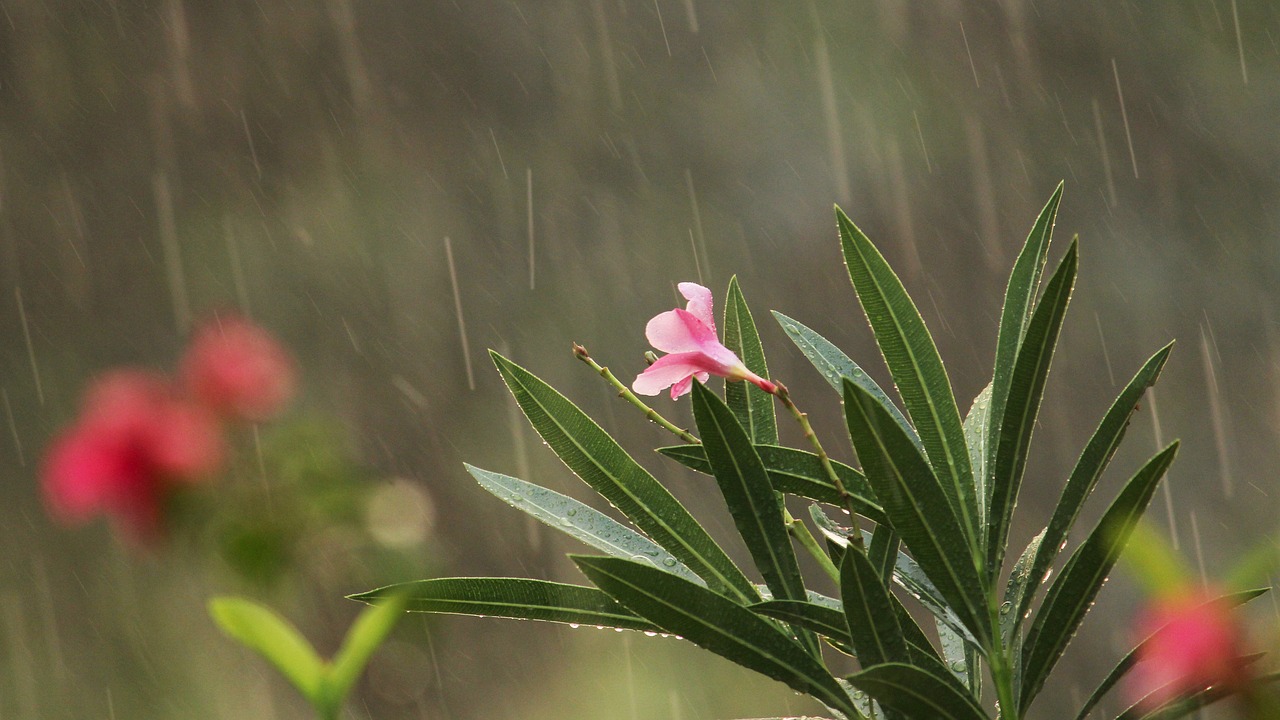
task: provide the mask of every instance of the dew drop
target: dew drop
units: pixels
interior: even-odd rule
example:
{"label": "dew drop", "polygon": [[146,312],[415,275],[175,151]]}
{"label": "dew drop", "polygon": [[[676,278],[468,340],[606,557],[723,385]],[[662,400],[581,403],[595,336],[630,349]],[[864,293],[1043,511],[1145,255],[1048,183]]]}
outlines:
{"label": "dew drop", "polygon": [[1001,604],[999,611],[1001,615],[1007,615],[1012,609],[1012,604],[1010,601],[1006,601]]}

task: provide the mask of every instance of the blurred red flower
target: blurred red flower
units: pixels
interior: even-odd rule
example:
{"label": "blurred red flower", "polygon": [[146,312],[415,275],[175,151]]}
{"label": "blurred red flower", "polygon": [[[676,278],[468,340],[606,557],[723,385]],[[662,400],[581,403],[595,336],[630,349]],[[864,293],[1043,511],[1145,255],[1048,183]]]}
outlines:
{"label": "blurred red flower", "polygon": [[163,500],[173,485],[197,480],[217,470],[224,456],[223,439],[216,419],[209,411],[176,395],[166,378],[143,370],[116,370],[98,379],[86,394],[82,412],[76,423],[55,440],[46,456],[42,474],[44,496],[52,514],[67,523],[81,523],[101,512],[115,516],[133,536],[143,540],[159,533]]}
{"label": "blurred red flower", "polygon": [[1243,631],[1230,607],[1202,592],[1186,591],[1163,598],[1147,609],[1138,626],[1140,634],[1148,638],[1139,646],[1136,664],[1130,672],[1127,689],[1130,700],[1144,710],[1152,710],[1174,699],[1187,696],[1213,686],[1243,687],[1249,677],[1243,646]]}
{"label": "blurred red flower", "polygon": [[209,320],[198,329],[182,362],[183,382],[191,395],[225,418],[253,422],[265,420],[278,413],[293,396],[296,384],[296,374],[293,362],[286,350],[264,329],[241,317],[223,315]]}

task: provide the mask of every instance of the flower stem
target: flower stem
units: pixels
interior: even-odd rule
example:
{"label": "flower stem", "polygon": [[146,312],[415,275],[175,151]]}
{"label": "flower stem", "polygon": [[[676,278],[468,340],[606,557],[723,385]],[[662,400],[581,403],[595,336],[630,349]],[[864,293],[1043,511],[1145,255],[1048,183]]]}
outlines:
{"label": "flower stem", "polygon": [[789,534],[814,557],[822,569],[838,587],[840,582],[840,573],[829,556],[821,547],[804,522],[793,517],[788,511],[784,509],[784,521]]}
{"label": "flower stem", "polygon": [[651,421],[672,433],[687,443],[692,444],[700,444],[700,440],[686,430],[682,429],[662,416],[656,411],[641,400],[607,368],[596,363],[584,347],[575,343],[573,347],[574,355],[588,365],[605,379],[612,386],[618,391],[618,395],[644,412],[645,416]]}
{"label": "flower stem", "polygon": [[[855,515],[854,508],[850,495],[827,454],[818,438],[818,433],[813,432],[813,425],[809,425],[809,415],[802,412],[791,399],[791,393],[787,391],[787,385],[780,383],[774,383],[777,387],[773,393],[796,421],[804,432],[804,436],[808,441],[829,479],[838,492],[851,518]],[[863,538],[855,527],[849,538],[857,547],[863,547]]]}

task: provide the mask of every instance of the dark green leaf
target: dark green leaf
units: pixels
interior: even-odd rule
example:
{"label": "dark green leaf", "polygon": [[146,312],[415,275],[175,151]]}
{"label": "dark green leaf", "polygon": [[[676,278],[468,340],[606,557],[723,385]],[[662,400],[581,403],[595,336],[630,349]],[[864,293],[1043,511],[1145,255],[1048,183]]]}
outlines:
{"label": "dark green leaf", "polygon": [[[786,525],[781,497],[774,489],[749,437],[728,406],[700,382],[695,382],[691,393],[694,414],[705,452],[732,518],[767,586],[775,599],[803,600],[806,596],[805,587]],[[817,654],[818,648],[815,638],[802,636],[802,640]]]}
{"label": "dark green leaf", "polygon": [[1061,574],[1050,588],[1030,627],[1022,651],[1022,676],[1019,711],[1025,713],[1080,624],[1122,551],[1133,529],[1145,510],[1160,481],[1174,459],[1179,444],[1175,442],[1146,463],[1129,481],[1095,528],[1067,562]]}
{"label": "dark green leaf", "polygon": [[927,462],[879,402],[859,387],[845,381],[845,410],[848,427],[856,452],[869,481],[883,505],[890,523],[939,592],[970,632],[986,646],[985,640],[991,637],[991,629],[984,613],[983,587],[959,522]]}
{"label": "dark green leaf", "polygon": [[1060,203],[1063,186],[1060,182],[1034,225],[1014,265],[1006,291],[1000,322],[988,410],[987,451],[988,461],[984,463],[986,478],[978,482],[991,491],[990,475],[995,463],[989,459],[996,453],[996,440],[1000,435],[1005,413],[1005,405],[1010,392],[1017,356],[1034,307],[1035,297],[1048,256],[1048,248],[1057,211]]}
{"label": "dark green leaf", "polygon": [[908,662],[906,642],[882,577],[863,552],[852,550],[845,553],[841,569],[841,594],[850,636],[863,669],[889,662]]}
{"label": "dark green leaf", "polygon": [[715,591],[728,592],[744,601],[753,602],[759,599],[750,582],[678,500],[625,452],[608,434],[571,402],[533,374],[491,350],[491,357],[523,411],[539,434],[568,467],[615,506],[642,531],[706,581]]}
{"label": "dark green leaf", "polygon": [[719,595],[699,586],[648,566],[617,558],[570,556],[591,581],[613,597],[666,631],[682,637],[733,662],[782,682],[800,692],[809,694],[833,709],[850,716],[857,715],[850,699],[837,682],[818,661],[792,639],[777,629],[771,622]]}
{"label": "dark green leaf", "polygon": [[997,445],[990,460],[993,465],[990,474],[992,496],[987,525],[987,568],[992,586],[999,577],[1008,541],[1007,534],[1025,470],[1029,448],[1051,362],[1073,288],[1078,266],[1078,244],[1073,241],[1061,263],[1046,287],[1044,296],[1036,308],[1019,347],[1005,404],[991,408],[993,413],[999,412],[999,432],[990,439]]}
{"label": "dark green leaf", "polygon": [[852,643],[844,613],[840,610],[805,601],[789,600],[771,600],[749,606],[748,609],[759,614],[799,626],[848,645]]}
{"label": "dark green leaf", "polygon": [[801,323],[774,310],[773,315],[788,336],[837,393],[842,393],[842,379],[847,378],[861,386],[882,402],[916,445],[923,450],[923,446],[915,430],[881,387],[859,366],[833,344],[825,338]]}
{"label": "dark green leaf", "polygon": [[[819,505],[815,503],[810,506],[810,515],[817,526],[826,543],[828,554],[837,568],[843,561],[843,555],[849,545],[849,536],[853,529],[840,526],[830,519]],[[869,536],[865,543],[869,540]]]}
{"label": "dark green leaf", "polygon": [[957,689],[943,671],[943,676],[924,668],[898,663],[889,663],[872,667],[847,678],[849,683],[870,695],[883,706],[897,711],[910,718],[945,718],[949,720],[986,720],[986,714],[978,703],[968,694]]}
{"label": "dark green leaf", "polygon": [[899,552],[900,540],[894,531],[886,524],[876,526],[868,546],[868,558],[882,579],[883,584],[887,588],[891,580],[894,568]]}
{"label": "dark green leaf", "polygon": [[400,593],[405,594],[407,611],[546,621],[578,625],[602,626],[655,632],[658,628],[618,603],[608,595],[594,588],[528,579],[506,578],[440,578],[397,584],[350,596],[354,600],[372,602]]}
{"label": "dark green leaf", "polygon": [[981,692],[982,670],[980,663],[981,652],[975,646],[958,633],[947,623],[935,617],[935,623],[942,651],[942,660],[945,665],[945,670],[955,678],[967,692],[975,697],[980,697]]}
{"label": "dark green leaf", "polygon": [[[764,378],[769,378],[766,360],[757,329],[735,275],[730,281],[724,311],[724,345],[737,354],[749,370]],[[725,400],[754,442],[761,444],[777,444],[778,438],[776,418],[773,397],[749,382],[728,382],[725,387]]]}
{"label": "dark green leaf", "polygon": [[977,552],[978,527],[974,484],[961,420],[949,379],[935,345],[919,313],[899,279],[869,239],[837,207],[836,212],[845,260],[854,287],[903,402],[925,448],[928,460],[955,515],[967,547]]}
{"label": "dark green leaf", "polygon": [[[816,454],[786,447],[759,444],[754,447],[768,473],[772,485],[776,491],[804,497],[833,505],[842,506],[841,496],[826,474]],[[855,511],[878,523],[885,522],[883,512],[863,474],[855,469],[837,461],[830,461],[851,499]],[[696,471],[711,475],[711,467],[706,458],[705,449],[699,444],[659,448],[658,452]]]}
{"label": "dark green leaf", "polygon": [[[1121,715],[1117,720],[1177,720],[1237,693],[1240,688],[1233,686],[1215,686],[1184,699],[1176,700],[1161,706],[1143,714],[1136,708],[1132,708]],[[1252,687],[1260,688],[1264,685],[1280,681],[1280,673],[1272,673],[1255,678],[1251,683]],[[1255,717],[1270,717],[1271,715],[1260,714]]]}
{"label": "dark green leaf", "polygon": [[[1076,716],[1076,720],[1084,720],[1103,698],[1132,668],[1136,663],[1137,655],[1150,639],[1148,636],[1123,657],[1093,692]],[[1268,592],[1271,588],[1260,588],[1228,594],[1209,601],[1211,603],[1220,603],[1225,607],[1229,608],[1241,605]]]}
{"label": "dark green leaf", "polygon": [[317,707],[325,701],[323,696],[327,666],[292,624],[267,607],[247,599],[235,597],[219,597],[209,601],[208,612],[223,632],[257,653],[274,665],[307,700]]}
{"label": "dark green leaf", "polygon": [[705,582],[656,543],[598,511],[570,497],[519,479],[463,464],[481,486],[510,505],[555,528],[609,555],[631,559],[641,558],[658,568],[697,583]]}
{"label": "dark green leaf", "polygon": [[1045,537],[1035,558],[1029,575],[1036,580],[1023,595],[1015,613],[1015,623],[1020,625],[1028,614],[1040,583],[1056,559],[1080,511],[1117,449],[1142,396],[1156,381],[1172,349],[1172,342],[1153,355],[1130,381],[1104,416],[1079,458],[1063,490],[1046,530]]}

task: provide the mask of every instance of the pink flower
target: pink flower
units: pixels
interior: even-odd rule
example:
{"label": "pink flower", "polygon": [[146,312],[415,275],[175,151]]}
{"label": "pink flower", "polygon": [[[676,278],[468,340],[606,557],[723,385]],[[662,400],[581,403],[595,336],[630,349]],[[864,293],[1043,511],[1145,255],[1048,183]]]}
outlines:
{"label": "pink flower", "polygon": [[268,332],[244,318],[232,315],[214,318],[198,329],[182,363],[183,380],[189,392],[208,407],[226,418],[249,421],[266,420],[281,410],[294,394],[296,382],[294,364],[288,354]]}
{"label": "pink flower", "polygon": [[44,496],[52,514],[66,523],[80,523],[99,513],[114,515],[136,539],[152,538],[159,532],[164,498],[175,484],[197,480],[217,469],[223,458],[222,438],[217,422],[209,412],[174,395],[167,379],[144,371],[122,370],[103,376],[87,391],[81,417],[55,441],[46,456],[42,477]]}
{"label": "pink flower", "polygon": [[703,383],[713,374],[731,381],[747,380],[769,394],[776,392],[776,385],[750,371],[734,352],[725,347],[718,339],[713,313],[713,301],[711,291],[696,283],[684,282],[677,287],[688,302],[686,309],[676,309],[662,313],[650,320],[646,328],[646,337],[654,348],[668,354],[660,358],[637,377],[633,383],[633,390],[640,395],[656,395],[669,386],[672,399],[690,392],[694,378]]}
{"label": "pink flower", "polygon": [[1127,688],[1130,701],[1144,710],[1152,710],[1174,699],[1187,696],[1213,686],[1242,686],[1249,676],[1243,657],[1243,632],[1230,608],[1200,592],[1182,592],[1159,601],[1147,611],[1139,624],[1140,635],[1149,638],[1139,647],[1136,666],[1129,673]]}

